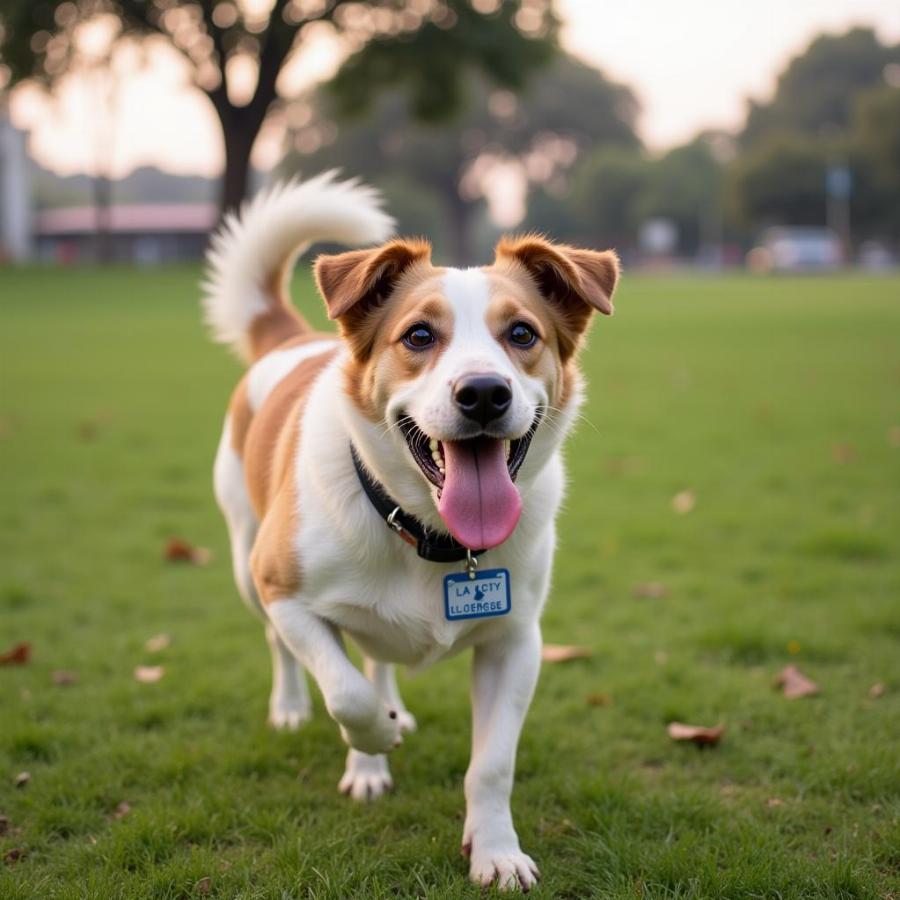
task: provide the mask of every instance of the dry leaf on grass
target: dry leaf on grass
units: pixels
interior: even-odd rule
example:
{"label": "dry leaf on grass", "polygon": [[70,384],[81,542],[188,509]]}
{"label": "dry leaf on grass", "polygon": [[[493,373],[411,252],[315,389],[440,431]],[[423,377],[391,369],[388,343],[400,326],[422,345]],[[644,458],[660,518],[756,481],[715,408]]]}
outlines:
{"label": "dry leaf on grass", "polygon": [[817,684],[804,676],[796,666],[791,665],[784,668],[776,677],[775,686],[781,688],[784,696],[790,699],[794,699],[819,693],[819,688]]}
{"label": "dry leaf on grass", "polygon": [[725,724],[720,724],[714,727],[695,726],[678,722],[670,722],[667,727],[668,734],[674,741],[686,741],[694,743],[699,746],[712,746],[718,744],[725,732]]}
{"label": "dry leaf on grass", "polygon": [[197,894],[201,895],[205,895],[209,893],[211,889],[211,879],[209,876],[205,876],[198,881],[195,885],[194,888]]}
{"label": "dry leaf on grass", "polygon": [[136,681],[147,684],[159,682],[163,678],[165,671],[164,666],[139,666],[134,669],[134,677]]}
{"label": "dry leaf on grass", "polygon": [[650,581],[636,584],[632,590],[633,596],[637,598],[648,599],[659,599],[665,597],[668,593],[668,588],[664,583],[657,581]]}
{"label": "dry leaf on grass", "polygon": [[15,645],[9,650],[0,655],[0,665],[25,665],[30,661],[32,653],[32,647],[30,643],[26,642],[20,642]]}
{"label": "dry leaf on grass", "polygon": [[0,837],[4,836],[8,833],[10,824],[10,820],[5,816],[0,815]]}
{"label": "dry leaf on grass", "polygon": [[695,493],[691,490],[685,490],[676,494],[672,500],[672,507],[675,512],[682,515],[689,513],[693,510],[696,504],[696,498]]}
{"label": "dry leaf on grass", "polygon": [[31,774],[27,771],[22,771],[16,775],[13,782],[16,788],[23,788],[31,781]]}
{"label": "dry leaf on grass", "polygon": [[25,853],[24,848],[17,847],[15,848],[11,848],[4,853],[3,859],[5,864],[11,865],[17,862],[24,857]]}
{"label": "dry leaf on grass", "polygon": [[78,675],[76,672],[68,670],[57,670],[52,673],[52,679],[54,684],[62,686],[75,684],[78,680]]}
{"label": "dry leaf on grass", "polygon": [[611,695],[604,693],[590,693],[586,695],[586,701],[589,706],[598,707],[607,707],[612,706],[613,702]]}
{"label": "dry leaf on grass", "polygon": [[771,797],[766,802],[766,806],[769,808],[775,808],[780,807],[784,805],[784,801],[777,797]]}
{"label": "dry leaf on grass", "polygon": [[593,652],[591,648],[582,646],[567,645],[545,644],[542,649],[541,654],[542,660],[549,663],[556,663],[568,661],[580,658],[586,658],[591,656]]}
{"label": "dry leaf on grass", "polygon": [[146,641],[144,646],[146,651],[152,653],[157,653],[169,647],[171,643],[171,636],[166,633],[161,633],[150,638]]}
{"label": "dry leaf on grass", "polygon": [[835,443],[832,447],[832,455],[835,462],[839,464],[846,464],[854,462],[858,457],[857,451],[852,445],[845,443]]}
{"label": "dry leaf on grass", "polygon": [[207,548],[194,546],[185,540],[173,537],[169,539],[165,547],[164,556],[165,560],[171,562],[185,562],[197,565],[206,565],[212,560],[212,552]]}
{"label": "dry leaf on grass", "polygon": [[123,818],[131,812],[131,805],[126,801],[122,801],[116,807],[112,814],[113,819],[119,820]]}
{"label": "dry leaf on grass", "polygon": [[885,685],[879,682],[874,684],[869,688],[868,695],[870,699],[877,699],[884,695],[885,689]]}

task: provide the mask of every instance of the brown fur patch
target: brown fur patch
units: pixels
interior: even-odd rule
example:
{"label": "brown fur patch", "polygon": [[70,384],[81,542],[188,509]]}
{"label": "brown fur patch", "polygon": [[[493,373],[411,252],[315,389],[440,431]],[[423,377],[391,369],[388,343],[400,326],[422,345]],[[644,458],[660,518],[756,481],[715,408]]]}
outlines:
{"label": "brown fur patch", "polygon": [[[435,365],[441,353],[449,343],[452,329],[452,312],[448,302],[442,295],[442,280],[445,269],[419,264],[407,270],[383,307],[365,323],[368,351],[364,356],[352,355],[344,369],[344,389],[362,412],[376,422],[395,385],[415,377],[424,370]],[[402,345],[401,338],[411,326],[420,322],[428,324],[435,331],[437,346],[426,352],[415,352]]]}
{"label": "brown fur patch", "polygon": [[497,244],[494,268],[509,275],[517,268],[530,278],[539,295],[555,310],[561,321],[557,330],[561,360],[565,363],[577,350],[594,310],[610,316],[613,312],[612,300],[619,273],[618,259],[613,251],[600,252],[553,244],[537,234],[514,238],[506,237]]}
{"label": "brown fur patch", "polygon": [[248,430],[242,452],[246,479],[251,502],[259,518],[263,518],[274,499],[275,492],[280,489],[289,471],[292,458],[290,447],[292,423],[299,420],[309,390],[315,379],[335,355],[337,349],[303,360],[276,385],[254,417]]}
{"label": "brown fur patch", "polygon": [[[311,388],[317,377],[334,357],[337,348],[303,360],[277,384],[254,416],[250,411],[249,426],[242,417],[242,441],[234,447],[243,459],[245,479],[252,505],[261,523],[251,556],[251,569],[260,599],[265,603],[296,593],[301,583],[301,567],[294,548],[294,540],[298,527],[298,501],[293,473],[300,440],[300,419]],[[233,409],[240,408],[244,416],[249,409],[245,379],[234,394]],[[283,345],[283,349],[325,337],[320,334],[308,334],[296,337]],[[232,418],[235,440],[238,431]],[[243,389],[243,401],[237,402]]]}
{"label": "brown fur patch", "polygon": [[252,360],[257,360],[292,337],[310,332],[309,325],[291,303],[288,288],[288,273],[282,269],[272,274],[264,287],[264,292],[269,301],[269,308],[251,322],[248,331]]}

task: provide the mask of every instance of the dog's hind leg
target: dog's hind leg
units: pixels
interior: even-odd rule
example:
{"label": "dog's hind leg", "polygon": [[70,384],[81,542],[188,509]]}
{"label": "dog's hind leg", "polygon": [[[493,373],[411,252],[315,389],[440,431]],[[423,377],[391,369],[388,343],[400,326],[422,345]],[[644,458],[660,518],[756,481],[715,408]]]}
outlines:
{"label": "dog's hind leg", "polygon": [[291,653],[268,620],[258,596],[250,567],[250,556],[258,529],[258,523],[247,492],[241,459],[231,445],[230,434],[230,422],[226,421],[214,468],[215,495],[225,518],[230,538],[234,579],[239,593],[246,606],[266,622],[266,635],[272,658],[273,681],[269,704],[269,723],[277,729],[295,730],[311,716],[311,705],[304,672],[299,662]]}
{"label": "dog's hind leg", "polygon": [[269,723],[277,729],[297,730],[301,724],[311,718],[312,708],[303,668],[280,637],[272,624],[267,622],[266,627],[266,635],[272,658],[273,683],[269,706]]}
{"label": "dog's hind leg", "polygon": [[[386,754],[367,754],[351,748],[348,752],[344,774],[338,786],[340,791],[358,801],[367,802],[374,800],[394,788]],[[365,658],[364,669],[366,676],[372,683],[380,699],[396,710],[401,731],[410,732],[416,730],[416,721],[413,715],[405,708],[397,686],[394,666]]]}

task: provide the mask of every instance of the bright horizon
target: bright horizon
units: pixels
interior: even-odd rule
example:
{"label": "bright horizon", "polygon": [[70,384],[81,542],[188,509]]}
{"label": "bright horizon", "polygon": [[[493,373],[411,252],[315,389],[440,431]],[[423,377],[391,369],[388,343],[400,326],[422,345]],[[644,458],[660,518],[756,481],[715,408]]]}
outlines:
{"label": "bright horizon", "polygon": [[[704,128],[735,129],[742,123],[748,98],[763,100],[771,95],[778,72],[820,32],[838,33],[854,25],[874,26],[882,41],[900,42],[900,5],[871,0],[760,0],[751,6],[739,0],[684,0],[676,5],[664,0],[642,0],[610,9],[590,0],[558,0],[557,9],[563,21],[562,44],[567,51],[601,68],[611,78],[631,86],[642,104],[639,133],[651,149],[658,150],[684,142]],[[181,174],[217,175],[223,166],[222,144],[216,119],[205,97],[187,85],[184,69],[174,50],[159,49],[149,54],[149,64],[141,68],[136,51],[125,58],[126,75],[122,79],[113,120],[104,126],[97,101],[98,91],[83,78],[67,80],[53,100],[41,97],[36,89],[23,88],[14,93],[10,107],[14,124],[30,132],[29,148],[40,164],[61,174],[96,171],[99,157],[117,178],[144,164]],[[336,70],[341,49],[323,33],[322,38],[304,48],[283,74],[281,83],[289,97]],[[282,153],[283,124],[274,118],[260,137],[254,152],[254,165],[271,169]]]}

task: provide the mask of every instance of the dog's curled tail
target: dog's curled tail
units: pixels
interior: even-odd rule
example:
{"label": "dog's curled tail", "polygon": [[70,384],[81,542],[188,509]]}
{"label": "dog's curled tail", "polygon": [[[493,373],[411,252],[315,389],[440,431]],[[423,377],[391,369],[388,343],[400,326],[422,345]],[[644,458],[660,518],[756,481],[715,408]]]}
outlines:
{"label": "dog's curled tail", "polygon": [[289,277],[297,258],[314,242],[327,241],[353,246],[379,242],[387,238],[394,229],[394,220],[382,210],[380,194],[356,180],[336,181],[337,171],[330,171],[304,182],[288,181],[261,192],[243,206],[239,214],[228,214],[210,242],[202,307],[214,340],[229,345],[242,360],[252,362],[284,340],[310,328],[290,303]]}

